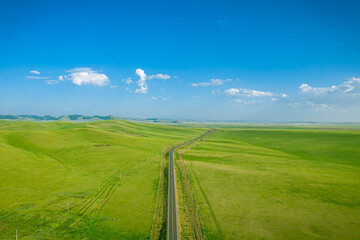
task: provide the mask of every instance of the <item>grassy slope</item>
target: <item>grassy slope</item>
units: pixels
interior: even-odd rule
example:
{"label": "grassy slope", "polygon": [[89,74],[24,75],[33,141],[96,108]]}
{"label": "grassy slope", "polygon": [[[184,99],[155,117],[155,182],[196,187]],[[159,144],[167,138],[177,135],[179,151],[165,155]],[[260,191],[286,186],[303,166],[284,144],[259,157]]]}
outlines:
{"label": "grassy slope", "polygon": [[360,239],[360,131],[265,129],[237,129],[220,129],[211,138],[183,154],[187,162],[191,182],[207,239]]}
{"label": "grassy slope", "polygon": [[[116,120],[85,123],[50,122],[45,123],[0,121],[0,239],[13,239],[17,228],[21,239],[136,239],[144,239],[149,237],[151,229],[159,180],[161,149],[175,142],[191,138],[201,133],[203,129],[178,128],[151,124],[142,124]],[[66,211],[68,201],[70,205],[70,212]],[[118,179],[122,173],[122,180]]]}

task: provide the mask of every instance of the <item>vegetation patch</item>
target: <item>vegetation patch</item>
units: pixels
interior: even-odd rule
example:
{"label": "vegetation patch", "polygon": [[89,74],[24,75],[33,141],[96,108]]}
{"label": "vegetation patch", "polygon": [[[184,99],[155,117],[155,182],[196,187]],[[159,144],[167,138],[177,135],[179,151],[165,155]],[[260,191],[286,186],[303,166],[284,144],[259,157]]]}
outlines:
{"label": "vegetation patch", "polygon": [[221,128],[210,138],[183,153],[186,164],[191,185],[205,235],[207,239],[360,239],[360,160],[360,131],[348,130],[303,129],[261,128],[238,128],[234,127],[230,129]]}
{"label": "vegetation patch", "polygon": [[[159,185],[161,171],[166,182],[167,170],[161,162],[162,157],[161,149],[180,141],[184,141],[200,134],[204,129],[175,127],[129,122],[118,120],[110,120],[84,123],[54,122],[41,123],[24,121],[20,122],[0,121],[0,189],[1,193],[0,204],[0,239],[14,239],[17,228],[19,239],[147,239],[151,236],[158,191],[165,192],[164,185]],[[166,226],[161,225],[161,236],[166,236]],[[129,134],[118,134],[118,130]],[[167,212],[160,207],[161,211]]]}

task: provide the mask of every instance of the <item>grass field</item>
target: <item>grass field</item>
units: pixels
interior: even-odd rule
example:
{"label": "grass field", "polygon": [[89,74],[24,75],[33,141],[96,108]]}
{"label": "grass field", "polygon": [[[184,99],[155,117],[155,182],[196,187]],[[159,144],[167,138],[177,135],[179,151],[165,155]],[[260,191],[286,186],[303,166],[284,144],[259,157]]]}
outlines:
{"label": "grass field", "polygon": [[253,127],[239,128],[234,127],[219,129],[214,135],[191,149],[184,152],[183,156],[186,161],[189,177],[205,235],[207,239],[360,239],[360,130],[316,129],[309,127],[300,129],[275,127]]}
{"label": "grass field", "polygon": [[[181,239],[202,239],[203,231],[207,239],[360,239],[360,131],[348,126],[311,126],[297,127],[270,126],[216,125],[219,129],[202,141],[188,145],[178,150],[175,159],[178,199],[179,231]],[[43,123],[0,121],[0,239],[14,239],[17,228],[19,239],[155,239],[166,237],[167,162],[166,153],[174,143],[191,139],[204,133],[203,125],[171,126],[139,123],[115,120],[84,123],[54,122]]]}
{"label": "grass field", "polygon": [[180,239],[187,239],[200,240],[204,239],[204,235],[200,217],[199,214],[191,185],[188,172],[190,171],[187,167],[182,155],[185,152],[211,137],[216,130],[212,129],[211,133],[205,137],[200,140],[184,146],[180,148],[175,152],[174,157],[176,169],[176,177],[177,199],[178,224],[179,236]]}
{"label": "grass field", "polygon": [[52,122],[44,123],[0,121],[0,239],[15,239],[15,233],[18,228],[18,239],[146,239],[150,238],[159,183],[161,160],[161,149],[176,142],[192,138],[202,133],[205,129],[172,127],[160,125],[136,123],[116,120],[85,123]]}

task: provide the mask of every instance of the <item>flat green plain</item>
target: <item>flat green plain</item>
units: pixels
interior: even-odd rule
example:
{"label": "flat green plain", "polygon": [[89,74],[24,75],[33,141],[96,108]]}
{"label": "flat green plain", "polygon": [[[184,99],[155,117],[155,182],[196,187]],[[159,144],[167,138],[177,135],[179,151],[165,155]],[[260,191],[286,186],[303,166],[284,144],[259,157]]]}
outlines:
{"label": "flat green plain", "polygon": [[182,154],[187,164],[189,175],[203,230],[207,239],[360,239],[360,130],[322,129],[299,129],[291,128],[237,127],[221,128],[213,135],[205,141]]}
{"label": "flat green plain", "polygon": [[0,121],[0,239],[15,239],[16,229],[18,230],[18,239],[146,239],[150,238],[159,183],[161,162],[161,149],[176,142],[193,138],[204,132],[205,129],[172,127],[153,124],[143,124],[118,120],[111,120],[86,123],[52,122],[44,123]]}

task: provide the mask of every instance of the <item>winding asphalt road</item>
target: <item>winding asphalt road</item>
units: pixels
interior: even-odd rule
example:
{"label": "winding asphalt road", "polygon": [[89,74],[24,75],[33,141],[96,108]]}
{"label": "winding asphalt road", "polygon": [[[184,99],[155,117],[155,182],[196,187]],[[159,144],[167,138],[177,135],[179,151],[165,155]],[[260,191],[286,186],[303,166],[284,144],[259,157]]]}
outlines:
{"label": "winding asphalt road", "polygon": [[215,130],[211,129],[203,135],[198,138],[177,146],[173,148],[169,151],[169,163],[168,184],[168,215],[167,234],[168,232],[167,239],[170,240],[178,240],[179,238],[178,233],[177,214],[176,193],[175,179],[174,164],[174,151],[178,148],[191,143],[199,140],[205,137]]}

